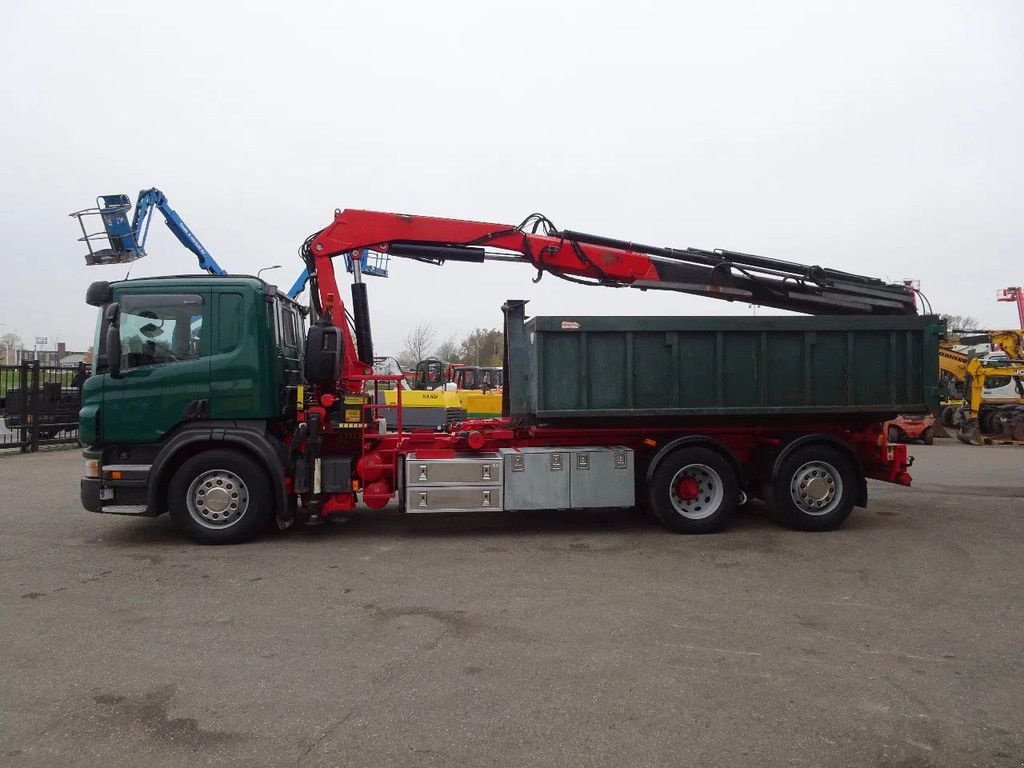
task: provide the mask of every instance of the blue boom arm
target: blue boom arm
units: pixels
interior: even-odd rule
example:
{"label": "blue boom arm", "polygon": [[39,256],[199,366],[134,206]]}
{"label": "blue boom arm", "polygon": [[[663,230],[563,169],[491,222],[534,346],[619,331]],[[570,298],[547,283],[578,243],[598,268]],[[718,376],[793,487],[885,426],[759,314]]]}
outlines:
{"label": "blue boom arm", "polygon": [[198,257],[200,268],[214,275],[227,275],[226,271],[220,266],[178,214],[170,206],[165,195],[158,189],[153,188],[140,192],[136,205],[131,229],[137,234],[139,248],[143,250],[148,233],[151,214],[155,207],[164,215],[166,225],[181,243]]}
{"label": "blue boom arm", "polygon": [[288,297],[294,299],[304,290],[309,279],[308,270],[304,269],[288,291],[287,294]]}

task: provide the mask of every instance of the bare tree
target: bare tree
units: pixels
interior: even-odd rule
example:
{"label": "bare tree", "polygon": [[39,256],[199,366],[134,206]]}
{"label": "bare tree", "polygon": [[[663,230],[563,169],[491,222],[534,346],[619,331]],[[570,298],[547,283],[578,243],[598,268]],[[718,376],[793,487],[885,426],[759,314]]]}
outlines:
{"label": "bare tree", "polygon": [[443,361],[450,362],[461,362],[460,353],[460,346],[454,337],[448,337],[437,346],[434,352],[434,356]]}
{"label": "bare tree", "polygon": [[978,330],[980,327],[980,322],[977,318],[967,315],[945,314],[940,314],[940,318],[946,321],[947,332],[954,337],[958,336],[958,331]]}
{"label": "bare tree", "polygon": [[16,333],[8,332],[0,336],[0,363],[8,364],[12,364],[16,361],[17,351],[21,344],[21,338]]}
{"label": "bare tree", "polygon": [[428,357],[433,346],[436,334],[432,325],[426,320],[416,325],[406,336],[404,340],[404,348],[398,358],[404,368],[410,368],[415,366],[417,362]]}
{"label": "bare tree", "polygon": [[503,355],[503,332],[498,329],[488,329],[479,328],[470,333],[460,344],[460,356],[463,362],[471,365],[494,366],[501,364]]}

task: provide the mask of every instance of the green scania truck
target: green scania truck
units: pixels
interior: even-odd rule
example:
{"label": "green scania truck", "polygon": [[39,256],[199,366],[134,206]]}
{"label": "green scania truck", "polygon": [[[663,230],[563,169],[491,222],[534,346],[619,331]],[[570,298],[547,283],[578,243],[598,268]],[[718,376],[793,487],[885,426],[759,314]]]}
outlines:
{"label": "green scania truck", "polygon": [[[901,413],[927,412],[938,400],[937,348],[944,326],[935,316],[918,315],[913,289],[843,272],[725,251],[664,249],[557,229],[546,219],[530,219],[517,226],[347,210],[305,241],[302,252],[310,278],[311,313],[274,287],[254,277],[193,275],[92,283],[86,300],[99,311],[93,374],[83,387],[80,427],[85,459],[81,504],[89,511],[156,516],[167,512],[186,533],[202,543],[233,543],[249,539],[268,523],[283,527],[395,503],[407,514],[645,506],[673,532],[717,531],[748,498],[764,499],[793,527],[809,530],[833,529],[867,499],[867,477],[909,485],[907,447],[886,443],[883,423]],[[367,289],[359,266],[365,251],[430,262],[516,260],[574,282],[676,291],[793,309],[811,317],[525,317],[526,301],[506,301],[503,415],[493,419],[472,419],[437,430],[388,427],[379,392],[395,378],[374,373]],[[353,274],[351,317],[341,300],[332,262],[347,255]]]}

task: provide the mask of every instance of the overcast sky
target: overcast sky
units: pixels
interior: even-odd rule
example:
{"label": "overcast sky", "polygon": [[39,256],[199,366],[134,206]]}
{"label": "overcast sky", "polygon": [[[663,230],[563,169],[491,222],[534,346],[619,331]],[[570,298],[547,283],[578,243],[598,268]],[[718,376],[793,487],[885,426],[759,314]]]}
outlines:
{"label": "overcast sky", "polygon": [[[58,338],[79,349],[92,342],[95,312],[82,301],[89,281],[124,277],[125,267],[85,267],[77,224],[66,213],[90,205],[97,195],[160,187],[222,266],[243,273],[282,263],[273,276],[286,287],[301,268],[296,249],[308,234],[329,224],[335,208],[364,208],[514,223],[541,210],[561,227],[664,245],[730,248],[897,280],[916,277],[937,311],[974,315],[992,327],[1016,325],[1013,305],[995,303],[996,289],[1023,283],[1024,224],[1019,213],[1024,133],[1024,3],[1018,2],[598,2],[228,3],[5,2],[0,30],[1,138],[5,182],[0,187],[0,237],[3,271],[0,331]],[[750,314],[749,306],[692,297],[573,286],[549,277],[534,286],[530,268],[513,265],[450,265],[440,269],[403,261],[370,287],[377,352],[398,354],[408,328],[426,317],[442,337],[498,324],[504,298],[530,298],[532,314]],[[195,272],[198,263],[157,220],[133,276]]]}

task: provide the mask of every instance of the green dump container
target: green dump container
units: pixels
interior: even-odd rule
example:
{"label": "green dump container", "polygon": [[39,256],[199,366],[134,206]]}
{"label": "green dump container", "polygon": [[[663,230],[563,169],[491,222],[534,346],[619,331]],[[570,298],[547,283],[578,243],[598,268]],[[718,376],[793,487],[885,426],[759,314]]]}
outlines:
{"label": "green dump container", "polygon": [[779,317],[537,317],[524,322],[524,302],[506,304],[509,369],[508,414],[540,420],[633,417],[696,417],[807,414],[873,415],[883,420],[900,414],[928,412],[939,402],[938,344],[945,324],[936,316],[857,317],[843,316]]}

